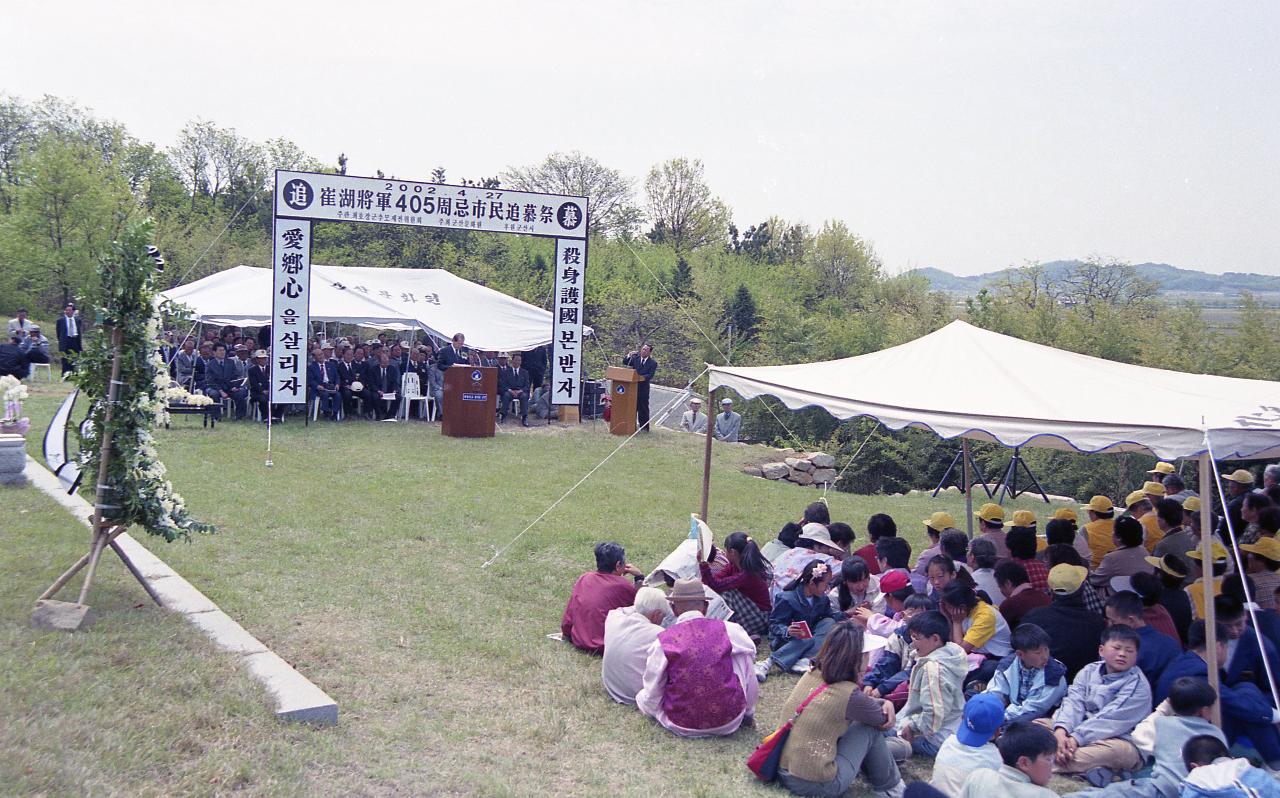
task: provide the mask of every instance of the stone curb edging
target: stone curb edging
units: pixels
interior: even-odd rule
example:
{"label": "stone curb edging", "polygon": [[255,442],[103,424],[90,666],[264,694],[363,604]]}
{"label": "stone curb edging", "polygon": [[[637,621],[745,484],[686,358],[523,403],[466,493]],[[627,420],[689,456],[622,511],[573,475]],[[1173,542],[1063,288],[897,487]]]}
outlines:
{"label": "stone curb edging", "polygon": [[[127,533],[122,533],[115,539],[160,599],[164,609],[182,614],[219,648],[237,657],[254,678],[266,687],[275,700],[277,719],[323,725],[337,724],[338,710],[335,701],[226,614],[200,591]],[[33,484],[87,526],[91,526],[93,507],[79,495],[68,495],[56,476],[31,457],[27,455],[27,474]]]}

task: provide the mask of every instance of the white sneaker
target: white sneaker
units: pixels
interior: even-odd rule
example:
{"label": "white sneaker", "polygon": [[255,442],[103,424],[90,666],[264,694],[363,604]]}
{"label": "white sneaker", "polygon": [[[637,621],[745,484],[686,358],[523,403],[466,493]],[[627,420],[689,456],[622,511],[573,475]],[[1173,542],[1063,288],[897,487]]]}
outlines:
{"label": "white sneaker", "polygon": [[758,662],[754,664],[754,670],[758,683],[764,683],[773,667],[773,661],[770,659],[764,661]]}
{"label": "white sneaker", "polygon": [[905,793],[905,782],[899,781],[896,785],[887,790],[874,792],[878,798],[902,798]]}
{"label": "white sneaker", "polygon": [[808,658],[802,658],[796,662],[791,669],[791,673],[803,675],[812,669],[812,661]]}

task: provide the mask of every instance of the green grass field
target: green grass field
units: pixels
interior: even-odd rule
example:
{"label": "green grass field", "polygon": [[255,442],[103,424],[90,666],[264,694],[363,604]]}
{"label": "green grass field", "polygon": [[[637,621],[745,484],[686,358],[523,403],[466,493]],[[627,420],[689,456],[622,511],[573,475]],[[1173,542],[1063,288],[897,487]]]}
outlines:
{"label": "green grass field", "polygon": [[[34,632],[27,623],[34,599],[87,546],[87,530],[33,488],[0,491],[0,731],[0,792],[22,795],[522,795],[707,796],[780,793],[755,784],[743,764],[794,682],[788,677],[773,678],[762,688],[757,727],[719,740],[681,740],[607,697],[599,681],[599,661],[552,641],[573,579],[593,565],[591,547],[601,539],[618,540],[638,567],[648,570],[683,538],[700,497],[701,438],[660,431],[627,445],[488,569],[480,566],[618,445],[602,425],[503,430],[490,440],[443,439],[437,425],[356,423],[276,426],[274,468],[265,468],[265,427],[231,422],[209,432],[187,417],[158,437],[174,483],[200,518],[217,523],[221,533],[185,544],[143,541],[240,623],[338,701],[340,725],[322,729],[276,723],[266,693],[182,619],[158,609],[109,554],[89,600],[101,615],[91,632],[73,635]],[[756,447],[716,447],[709,522],[719,537],[741,528],[766,541],[820,492],[744,476],[738,466],[763,455]],[[962,514],[964,499],[830,494],[831,515],[861,531],[874,511],[893,514],[918,552],[923,536],[920,520],[939,508]],[[29,449],[37,460],[40,436],[65,387],[36,387],[25,409],[34,422]],[[1014,503],[1044,513],[1044,503]]]}

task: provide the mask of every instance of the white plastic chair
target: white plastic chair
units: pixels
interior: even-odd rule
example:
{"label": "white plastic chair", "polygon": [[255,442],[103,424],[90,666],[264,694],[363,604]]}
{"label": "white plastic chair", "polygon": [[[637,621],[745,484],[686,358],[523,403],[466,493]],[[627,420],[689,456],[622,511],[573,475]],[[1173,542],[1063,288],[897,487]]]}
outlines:
{"label": "white plastic chair", "polygon": [[32,363],[31,368],[30,379],[34,382],[36,371],[43,368],[46,372],[47,382],[53,383],[51,365],[50,363]]}
{"label": "white plastic chair", "polygon": [[[426,405],[428,401],[428,397],[422,395],[419,377],[416,372],[409,372],[402,376],[401,406],[400,411],[406,421],[408,420],[411,404],[416,401]],[[422,417],[423,408],[420,404],[418,418]]]}

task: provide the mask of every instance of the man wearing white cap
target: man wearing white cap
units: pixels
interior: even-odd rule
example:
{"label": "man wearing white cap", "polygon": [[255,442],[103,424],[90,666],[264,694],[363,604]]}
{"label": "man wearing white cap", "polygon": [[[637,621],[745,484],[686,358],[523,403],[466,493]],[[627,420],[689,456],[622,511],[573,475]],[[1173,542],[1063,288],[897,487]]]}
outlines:
{"label": "man wearing white cap", "polygon": [[706,429],[707,419],[706,415],[702,410],[702,400],[696,396],[689,399],[689,409],[682,414],[681,423],[681,427],[684,431],[694,433],[705,433]]}
{"label": "man wearing white cap", "polygon": [[733,412],[733,400],[727,397],[721,401],[722,412],[716,416],[714,432],[716,439],[725,442],[738,442],[742,419],[740,414]]}

